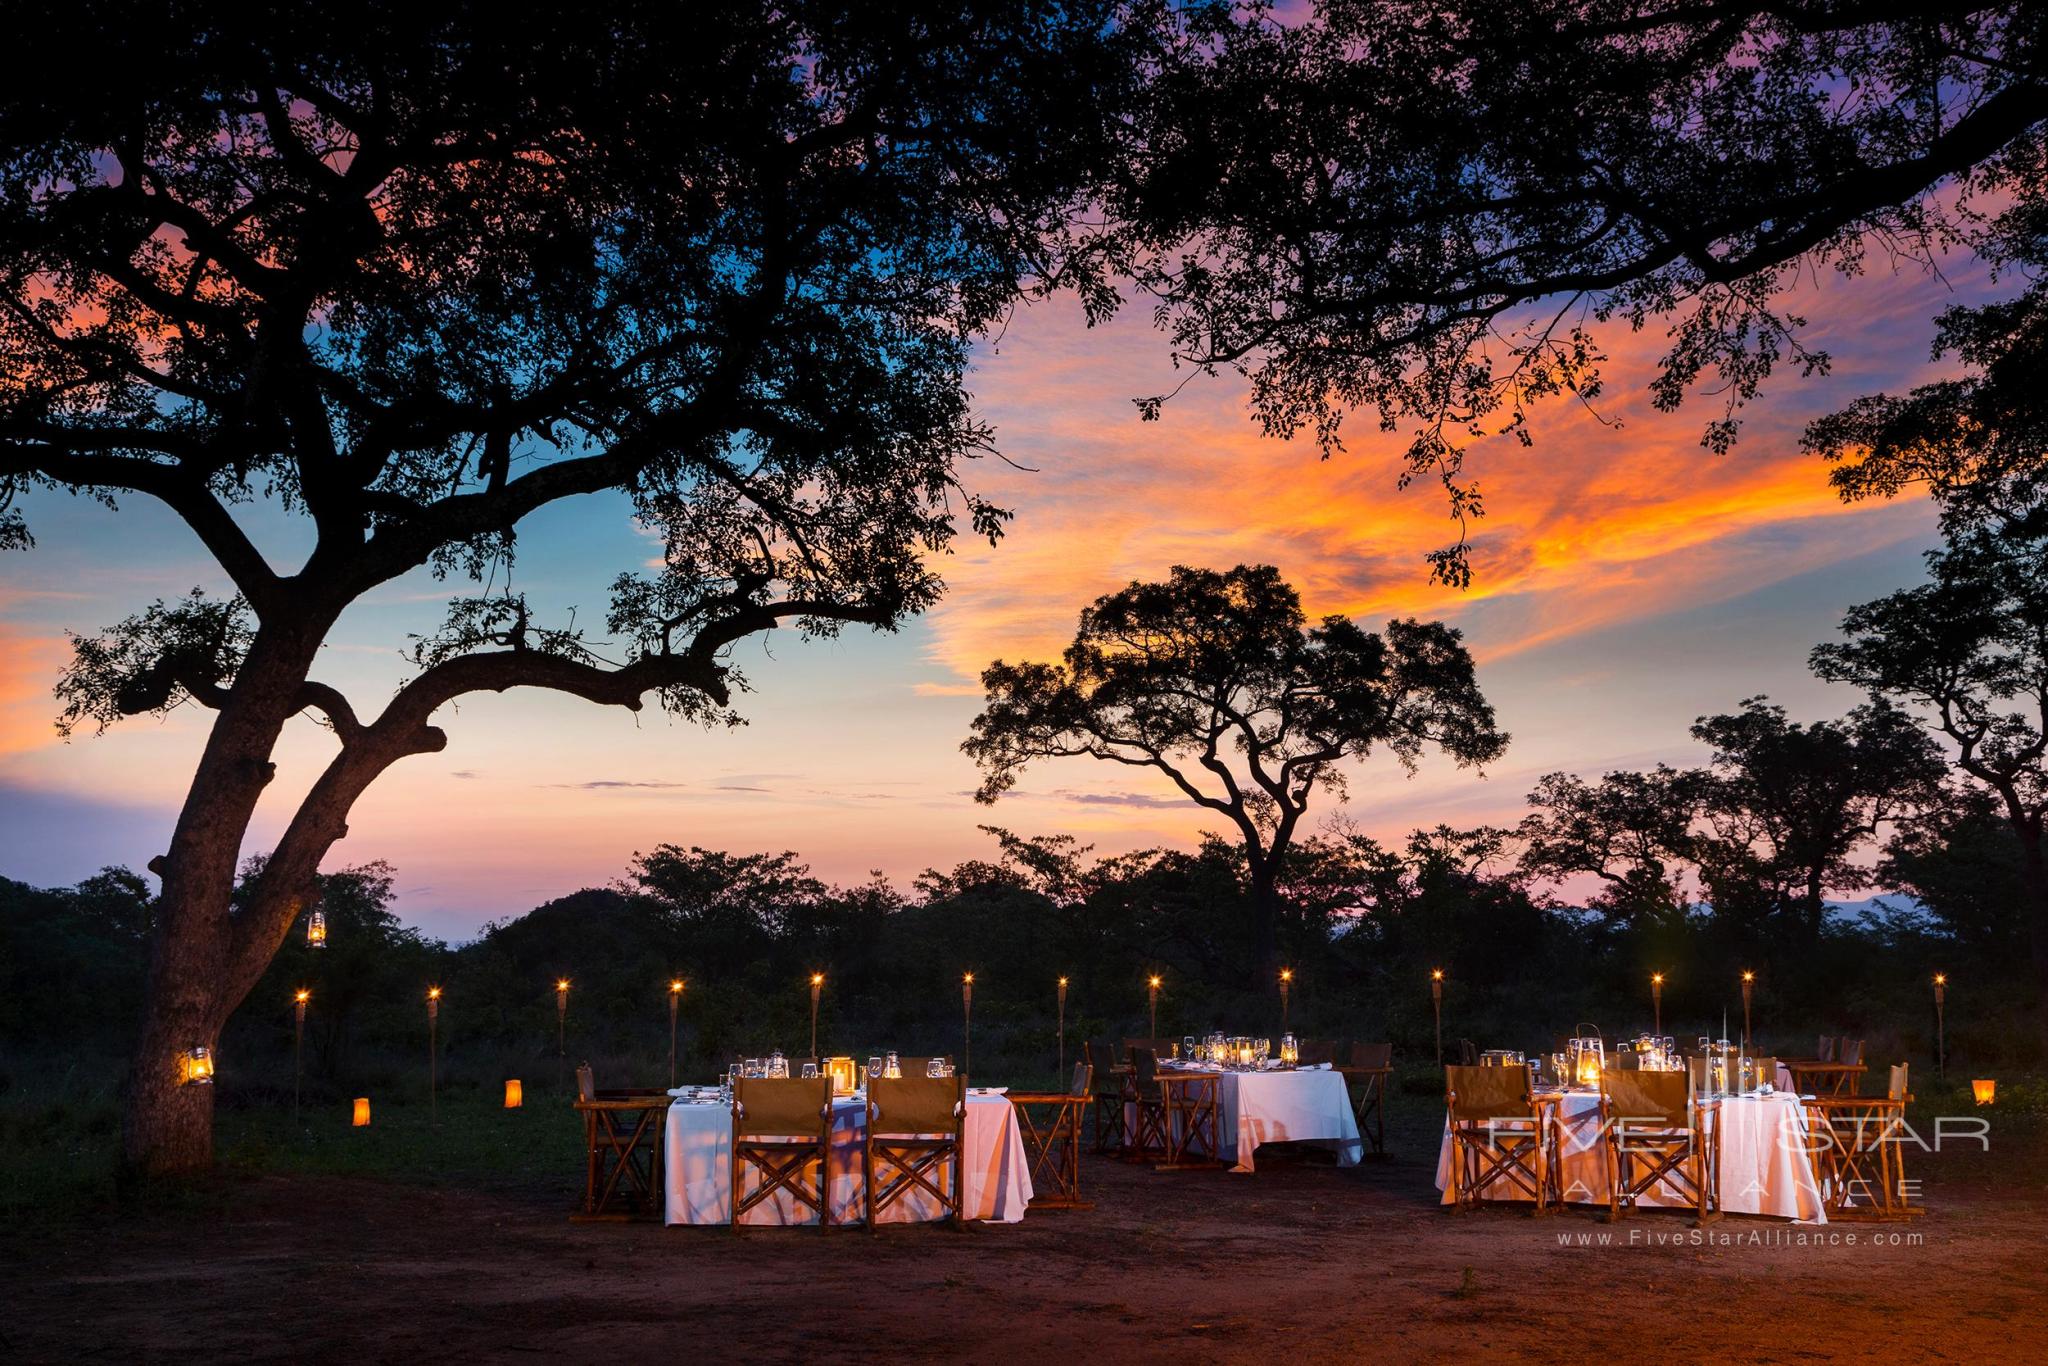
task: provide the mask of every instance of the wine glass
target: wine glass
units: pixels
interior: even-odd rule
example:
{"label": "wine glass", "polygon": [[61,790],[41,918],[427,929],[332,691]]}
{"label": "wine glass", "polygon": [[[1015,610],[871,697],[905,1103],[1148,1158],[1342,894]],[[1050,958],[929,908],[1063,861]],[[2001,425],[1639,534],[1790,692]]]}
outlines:
{"label": "wine glass", "polygon": [[935,1079],[942,1078],[944,1071],[944,1060],[941,1056],[928,1059],[927,1064],[926,1077]]}
{"label": "wine glass", "polygon": [[881,1056],[871,1056],[866,1061],[866,1073],[871,1078],[879,1078],[882,1074],[883,1062]]}
{"label": "wine glass", "polygon": [[818,1064],[814,1062],[804,1062],[801,1067],[801,1078],[807,1080],[815,1080],[819,1075]]}

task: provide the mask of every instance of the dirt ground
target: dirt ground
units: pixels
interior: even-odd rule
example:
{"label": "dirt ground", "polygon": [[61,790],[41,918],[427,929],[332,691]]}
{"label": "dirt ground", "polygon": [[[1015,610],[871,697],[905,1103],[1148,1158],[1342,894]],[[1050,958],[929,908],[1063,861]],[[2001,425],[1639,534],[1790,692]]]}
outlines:
{"label": "dirt ground", "polygon": [[1095,1210],[1036,1213],[1019,1225],[821,1233],[569,1224],[559,1194],[481,1194],[346,1178],[246,1177],[210,1214],[157,1215],[6,1236],[0,1358],[30,1361],[808,1361],[843,1359],[1024,1361],[1633,1360],[1654,1339],[1669,1361],[1867,1359],[1979,1362],[2048,1360],[2048,1204],[2037,1169],[1999,1197],[1990,1170],[1944,1156],[1929,1175],[1929,1216],[1911,1225],[1843,1225],[1804,1232],[1762,1221],[1725,1220],[1704,1235],[1738,1243],[1701,1246],[1683,1216],[1647,1213],[1614,1228],[1583,1212],[1538,1219],[1506,1209],[1456,1216],[1438,1207],[1423,1150],[1339,1171],[1323,1155],[1269,1153],[1256,1174],[1158,1173],[1091,1157],[1083,1173]]}

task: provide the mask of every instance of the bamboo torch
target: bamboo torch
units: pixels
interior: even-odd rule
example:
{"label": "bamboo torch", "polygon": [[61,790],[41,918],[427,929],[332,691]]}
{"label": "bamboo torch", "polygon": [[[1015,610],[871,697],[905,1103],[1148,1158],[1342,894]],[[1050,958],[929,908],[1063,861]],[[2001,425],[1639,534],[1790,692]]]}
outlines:
{"label": "bamboo torch", "polygon": [[303,1034],[310,993],[308,989],[300,988],[294,994],[294,1122],[296,1127],[300,1118]]}
{"label": "bamboo torch", "polygon": [[1291,968],[1282,968],[1279,973],[1279,992],[1282,1009],[1282,1033],[1287,1032],[1289,1024],[1291,984],[1293,975]]}
{"label": "bamboo torch", "polygon": [[1443,1064],[1443,1056],[1441,1026],[1441,1008],[1444,974],[1442,969],[1438,968],[1431,971],[1431,991],[1435,1024],[1435,1035],[1437,1063],[1440,1068]]}
{"label": "bamboo torch", "polygon": [[426,995],[427,1016],[429,1025],[430,1116],[430,1124],[438,1124],[437,1055],[437,1025],[439,1005],[442,989],[438,986],[430,986]]}

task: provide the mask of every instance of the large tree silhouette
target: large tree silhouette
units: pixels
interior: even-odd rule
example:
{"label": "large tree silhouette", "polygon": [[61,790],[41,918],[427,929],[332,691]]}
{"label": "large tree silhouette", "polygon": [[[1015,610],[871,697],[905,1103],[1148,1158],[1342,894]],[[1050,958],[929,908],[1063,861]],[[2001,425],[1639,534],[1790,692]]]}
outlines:
{"label": "large tree silhouette", "polygon": [[[164,601],[79,646],[62,689],[71,726],[197,703],[217,713],[164,854],[145,1021],[125,1108],[127,1158],[151,1171],[203,1164],[211,1153],[211,1088],[176,1085],[175,1055],[215,1037],[285,937],[359,794],[400,759],[447,745],[435,714],[467,693],[531,686],[636,710],[649,695],[686,718],[725,721],[743,681],[726,661],[733,642],[780,626],[826,635],[851,622],[888,629],[935,598],[934,556],[965,530],[994,537],[1005,515],[961,487],[959,465],[990,448],[961,384],[971,338],[1022,294],[1061,278],[1090,286],[1068,227],[1118,133],[1146,30],[1108,3],[676,8],[635,0],[542,9],[423,0],[251,7],[84,2],[12,14],[18,64],[0,104],[0,541],[29,543],[26,491],[67,490],[106,503],[144,495],[177,513],[234,586],[232,595]],[[520,526],[540,508],[618,490],[664,546],[660,570],[618,578],[602,643],[568,621],[544,622],[505,583]],[[382,708],[364,708],[312,673],[330,628],[364,593],[421,568],[480,584],[414,652],[418,670]],[[304,711],[332,731],[337,748],[236,907],[236,863],[282,730]],[[298,524],[289,564],[247,529],[259,505]]]}
{"label": "large tree silhouette", "polygon": [[1955,769],[1990,794],[2019,844],[2025,915],[2041,1003],[2048,1010],[2048,536],[2023,537],[1976,533],[1929,554],[1930,581],[1852,608],[1843,621],[1844,640],[1820,645],[1812,653],[1812,667],[1822,678],[1847,682],[1914,707],[1954,746]]}
{"label": "large tree silhouette", "polygon": [[1079,756],[1161,772],[1192,802],[1229,820],[1243,846],[1252,897],[1256,967],[1270,966],[1275,947],[1275,880],[1315,791],[1344,792],[1346,764],[1383,746],[1410,770],[1431,742],[1465,766],[1503,754],[1509,737],[1497,730],[1458,632],[1437,623],[1391,621],[1382,637],[1336,614],[1310,626],[1297,594],[1272,566],[1240,566],[1226,572],[1175,566],[1166,582],[1135,583],[1086,607],[1061,664],[993,662],[981,676],[988,701],[962,748],[986,771],[976,799],[993,803],[1030,763],[1047,758]]}
{"label": "large tree silhouette", "polygon": [[[1256,417],[1269,434],[1312,433],[1328,453],[1356,413],[1409,440],[1407,476],[1440,479],[1462,524],[1484,509],[1465,451],[1477,438],[1509,432],[1527,441],[1532,407],[1549,396],[1600,397],[1603,327],[1663,330],[1669,343],[1650,388],[1659,408],[1675,408],[1696,387],[1719,399],[1705,438],[1717,450],[1735,440],[1740,408],[1777,367],[1825,368],[1783,295],[1805,272],[1859,272],[1867,262],[1930,262],[1957,245],[2009,263],[2012,240],[2043,222],[2048,9],[2016,0],[1980,5],[1759,0],[1472,0],[1451,7],[1422,0],[1320,0],[1305,18],[1197,10],[1191,22],[1210,30],[1147,106],[1147,152],[1118,202],[1141,277],[1185,367],[1247,374]],[[1464,539],[1434,556],[1440,576],[1461,583],[1470,571]]]}

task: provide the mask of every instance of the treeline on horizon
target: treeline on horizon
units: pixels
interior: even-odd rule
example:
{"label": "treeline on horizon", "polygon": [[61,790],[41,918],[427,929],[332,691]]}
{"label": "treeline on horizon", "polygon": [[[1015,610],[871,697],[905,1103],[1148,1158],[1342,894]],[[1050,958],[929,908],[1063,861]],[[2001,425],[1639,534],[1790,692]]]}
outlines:
{"label": "treeline on horizon", "polygon": [[[1289,851],[1281,884],[1281,952],[1293,975],[1291,1024],[1297,1034],[1393,1040],[1401,1064],[1422,1069],[1435,1061],[1428,973],[1445,969],[1444,1039],[1535,1049],[1587,1021],[1616,1038],[1651,1027],[1650,972],[1664,972],[1664,1029],[1680,1036],[1740,1029],[1739,974],[1756,971],[1755,1035],[1769,1047],[1795,1052],[1819,1031],[1869,1038],[1875,1058],[1933,1061],[1932,973],[1949,974],[1948,1056],[1982,1067],[2036,1062],[2039,1041],[2023,1021],[2031,1000],[2016,839],[1983,800],[1923,772],[1899,717],[1878,706],[1805,727],[1755,698],[1694,728],[1716,751],[1706,768],[1543,779],[1519,828],[1427,829],[1388,845],[1334,824]],[[1022,837],[988,826],[992,857],[921,874],[905,892],[881,879],[840,887],[813,876],[796,852],[748,855],[662,844],[609,887],[586,889],[486,926],[476,941],[451,947],[405,925],[395,911],[394,870],[379,862],[320,877],[328,946],[309,948],[300,923],[220,1041],[223,1100],[258,1102],[290,1094],[293,991],[311,990],[303,1062],[308,1095],[417,1084],[426,1049],[425,989],[444,988],[438,1035],[444,1085],[490,1088],[512,1074],[553,1087],[576,1060],[592,1059],[606,1084],[657,1084],[667,1079],[669,981],[684,979],[677,1037],[679,1075],[706,1079],[735,1056],[809,1052],[808,975],[826,974],[818,1025],[821,1053],[963,1051],[962,974],[974,972],[973,1071],[989,1080],[1049,1079],[1054,1069],[1056,979],[1068,976],[1067,1058],[1084,1039],[1146,1033],[1146,978],[1160,975],[1159,1032],[1281,1032],[1278,986],[1256,970],[1242,846],[1211,834],[1192,851],[1152,850],[1101,858],[1068,836]],[[0,1031],[9,1055],[113,1059],[131,1043],[142,993],[153,894],[139,874],[112,867],[72,888],[41,890],[0,878]],[[1819,891],[1881,889],[1910,897],[1816,915]],[[1787,820],[1822,788],[1837,795],[1829,839]],[[555,981],[572,982],[558,1059]],[[1598,888],[1569,902],[1558,887]],[[1860,755],[1866,783],[1845,781]]]}

